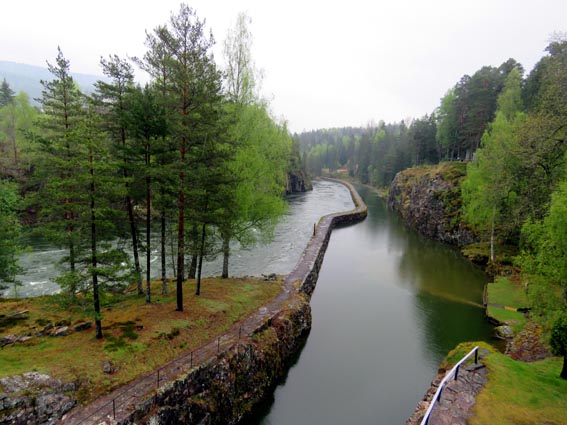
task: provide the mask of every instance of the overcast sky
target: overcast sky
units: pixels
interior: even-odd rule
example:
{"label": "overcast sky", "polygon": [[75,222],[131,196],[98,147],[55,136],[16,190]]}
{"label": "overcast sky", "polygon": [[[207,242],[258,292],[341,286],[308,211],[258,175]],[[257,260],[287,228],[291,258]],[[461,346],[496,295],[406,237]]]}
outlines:
{"label": "overcast sky", "polygon": [[[397,121],[430,113],[439,105],[440,98],[465,74],[472,74],[484,65],[498,66],[512,56],[529,71],[541,57],[552,33],[567,31],[567,0],[343,0],[288,0],[284,1],[254,0],[196,0],[187,2],[207,24],[217,40],[217,60],[222,60],[221,47],[228,28],[233,26],[238,12],[246,12],[252,19],[251,29],[254,39],[253,54],[256,65],[264,70],[263,94],[270,99],[274,115],[288,121],[290,130],[298,132],[318,128],[366,125],[370,121]],[[99,58],[110,54],[141,56],[144,52],[145,31],[167,22],[171,13],[179,10],[179,0],[96,0],[9,0],[1,2],[0,59],[43,66],[46,60],[53,62],[58,44],[71,64],[72,72],[100,74]]]}

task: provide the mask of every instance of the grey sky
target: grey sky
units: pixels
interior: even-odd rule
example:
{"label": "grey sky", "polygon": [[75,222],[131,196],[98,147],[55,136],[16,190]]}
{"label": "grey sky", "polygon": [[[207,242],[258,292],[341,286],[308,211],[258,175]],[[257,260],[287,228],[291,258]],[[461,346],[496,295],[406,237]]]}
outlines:
{"label": "grey sky", "polygon": [[[274,115],[287,120],[292,132],[324,127],[361,126],[372,120],[398,121],[407,117],[419,117],[434,110],[445,92],[465,74],[471,74],[484,65],[497,66],[512,56],[529,71],[541,56],[551,34],[567,30],[567,0],[427,0],[272,1],[240,0],[196,0],[187,2],[208,25],[217,40],[217,59],[221,59],[221,46],[228,27],[232,27],[239,12],[247,12],[252,19],[251,30],[254,36],[253,56],[258,67],[264,69],[263,94],[270,98]],[[140,1],[126,0],[99,0],[92,2],[77,0],[20,0],[3,2],[0,32],[0,59],[43,66],[46,60],[53,61],[59,44],[75,72],[100,74],[99,61],[101,55],[143,55],[145,32],[167,22],[171,12],[179,9],[179,0]]]}

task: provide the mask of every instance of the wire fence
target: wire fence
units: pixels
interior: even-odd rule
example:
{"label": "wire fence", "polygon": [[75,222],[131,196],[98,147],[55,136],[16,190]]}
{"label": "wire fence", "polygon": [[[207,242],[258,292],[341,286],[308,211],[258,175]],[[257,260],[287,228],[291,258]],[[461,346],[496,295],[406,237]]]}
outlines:
{"label": "wire fence", "polygon": [[147,399],[149,394],[156,391],[166,382],[170,382],[176,379],[180,374],[204,363],[212,358],[217,354],[225,351],[239,342],[247,331],[241,325],[237,330],[233,330],[200,347],[173,360],[149,374],[130,384],[121,392],[115,395],[105,403],[99,406],[97,410],[85,416],[70,419],[65,423],[74,424],[97,424],[124,419],[129,415],[139,402]]}

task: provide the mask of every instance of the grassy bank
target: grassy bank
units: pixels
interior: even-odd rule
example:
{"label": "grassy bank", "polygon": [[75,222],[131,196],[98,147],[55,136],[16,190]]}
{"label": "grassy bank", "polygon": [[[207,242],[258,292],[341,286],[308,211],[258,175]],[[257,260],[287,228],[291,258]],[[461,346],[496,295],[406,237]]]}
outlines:
{"label": "grassy bank", "polygon": [[[281,282],[266,282],[250,278],[246,279],[203,279],[201,296],[193,295],[194,281],[187,281],[185,287],[184,312],[175,311],[175,287],[171,282],[168,295],[161,295],[161,284],[155,283],[152,295],[153,303],[146,304],[144,296],[126,295],[107,300],[103,312],[103,340],[95,340],[94,327],[64,336],[49,336],[50,331],[43,331],[44,335],[3,347],[0,351],[0,378],[35,370],[66,381],[81,381],[80,401],[88,401],[142,374],[149,372],[183,352],[193,350],[225,331],[236,322],[246,317],[277,295],[281,288]],[[52,325],[56,327],[67,325],[71,327],[92,321],[92,316],[80,306],[66,307],[57,295],[19,300],[1,300],[0,305],[0,337],[8,335],[34,335]],[[103,371],[104,362],[111,362],[116,372],[108,374]]]}
{"label": "grassy bank", "polygon": [[488,382],[484,388],[477,397],[473,418],[469,421],[469,425],[493,424],[506,425],[567,424],[567,382],[559,377],[562,365],[562,359],[558,357],[551,358],[531,363],[516,361],[500,353],[492,353],[486,357],[485,362],[488,369]]}
{"label": "grassy bank", "polygon": [[487,288],[488,294],[488,301],[487,314],[498,321],[510,325],[516,334],[522,330],[527,323],[527,319],[524,313],[516,310],[529,307],[529,301],[524,287],[520,283],[506,277],[498,276],[493,283],[489,283]]}
{"label": "grassy bank", "polygon": [[567,424],[567,382],[559,377],[562,366],[562,358],[554,357],[539,361],[530,363],[514,360],[485,343],[466,342],[459,345],[455,350],[451,351],[441,366],[448,370],[455,364],[477,344],[481,350],[481,361],[488,369],[488,382],[477,396],[471,417],[467,423],[471,425],[485,425],[489,424],[508,425],[534,425],[538,424],[557,425]]}

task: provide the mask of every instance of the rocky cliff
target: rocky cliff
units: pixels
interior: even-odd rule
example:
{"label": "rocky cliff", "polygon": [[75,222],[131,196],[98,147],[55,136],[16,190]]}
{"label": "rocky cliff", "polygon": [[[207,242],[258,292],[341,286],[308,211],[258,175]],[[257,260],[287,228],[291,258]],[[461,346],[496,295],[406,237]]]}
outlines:
{"label": "rocky cliff", "polygon": [[389,207],[398,212],[408,225],[427,237],[458,246],[467,245],[478,241],[477,237],[463,220],[461,212],[462,202],[460,184],[466,174],[466,163],[442,163],[434,166],[415,167],[398,173],[391,184],[387,201]]}
{"label": "rocky cliff", "polygon": [[292,172],[289,172],[288,175],[286,187],[286,194],[301,192],[305,192],[313,189],[311,182],[306,175],[302,170],[299,169]]}

